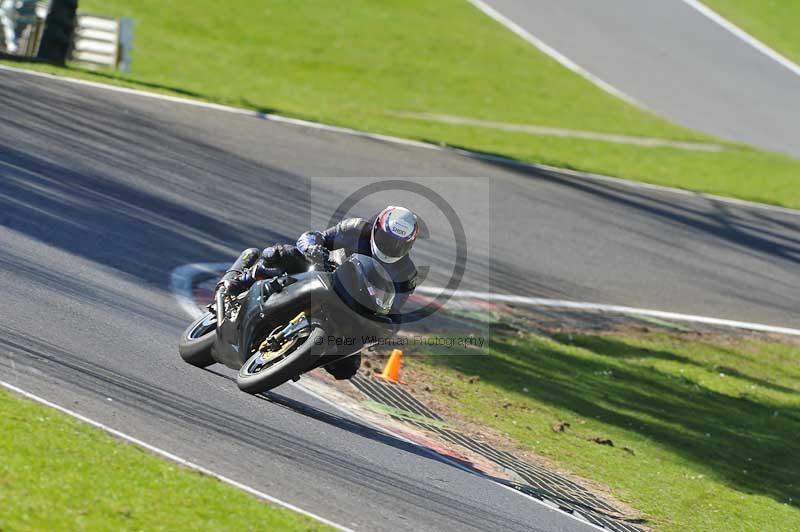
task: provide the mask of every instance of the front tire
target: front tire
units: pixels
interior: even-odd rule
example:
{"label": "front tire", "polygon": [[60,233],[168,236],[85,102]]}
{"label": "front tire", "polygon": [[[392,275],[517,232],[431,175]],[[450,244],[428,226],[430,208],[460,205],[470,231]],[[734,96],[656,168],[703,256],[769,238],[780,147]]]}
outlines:
{"label": "front tire", "polygon": [[204,368],[213,364],[216,362],[212,356],[211,351],[216,338],[216,316],[210,312],[207,312],[188,327],[181,336],[179,343],[179,353],[184,361],[196,367]]}
{"label": "front tire", "polygon": [[325,337],[325,332],[322,328],[317,326],[311,332],[295,349],[273,364],[266,367],[260,368],[262,354],[258,352],[249,358],[242,366],[237,377],[237,384],[241,391],[251,394],[262,393],[276,387],[301,374],[314,365],[325,353],[324,341]]}

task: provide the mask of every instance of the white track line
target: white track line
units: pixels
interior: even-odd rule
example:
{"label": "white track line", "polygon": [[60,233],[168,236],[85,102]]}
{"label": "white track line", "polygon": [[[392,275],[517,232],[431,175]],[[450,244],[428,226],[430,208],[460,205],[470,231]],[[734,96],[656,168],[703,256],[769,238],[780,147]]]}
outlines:
{"label": "white track line", "polygon": [[677,188],[634,181],[598,174],[564,169],[547,165],[525,162],[478,152],[385,135],[372,133],[273,114],[268,114],[235,107],[150,92],[28,70],[0,64],[0,71],[14,72],[70,84],[81,85],[99,89],[185,105],[257,118],[269,121],[331,132],[406,146],[449,153],[478,160],[515,166],[521,168],[550,172],[585,180],[612,183],[634,189],[652,190],[666,193],[703,198],[716,202],[791,215],[800,216],[800,210],[698,192]]}
{"label": "white track line", "polygon": [[[748,322],[650,309],[586,302],[541,298],[462,290],[448,290],[442,287],[428,286],[421,286],[416,289],[417,293],[430,296],[446,295],[450,297],[462,299],[474,299],[484,301],[516,304],[525,306],[555,308],[644,316],[691,323],[696,323],[761,332],[800,336],[800,329],[791,328]],[[171,275],[170,289],[175,296],[181,308],[195,319],[203,314],[194,301],[192,290],[192,278],[201,273],[213,273],[218,274],[229,267],[229,263],[193,263],[174,269]]]}
{"label": "white track line", "polygon": [[473,299],[484,301],[508,303],[527,306],[557,308],[644,316],[684,322],[697,323],[762,332],[800,336],[800,330],[791,328],[772,326],[763,324],[730,320],[710,317],[623,306],[530,297],[461,290],[449,290],[437,287],[417,287],[416,292],[427,295],[436,296],[443,294],[454,298]]}
{"label": "white track line", "polygon": [[260,491],[210,470],[145,442],[71,410],[56,404],[4,381],[0,381],[0,386],[34,401],[59,411],[81,421],[121,439],[146,449],[151,452],[188,468],[195,470],[248,493],[263,500],[314,519],[324,524],[345,532],[354,532],[350,529]]}
{"label": "white track line", "polygon": [[645,106],[630,96],[594,75],[542,41],[486,3],[481,0],[466,0],[471,4],[488,16],[504,26],[517,35],[568,69],[578,74],[608,93],[632,105],[646,110]]}
{"label": "white track line", "polygon": [[10,71],[72,84],[85,86],[119,93],[126,94],[190,106],[257,118],[275,122],[283,123],[377,140],[432,150],[441,151],[441,147],[433,144],[397,137],[365,132],[353,129],[293,118],[241,108],[182,97],[167,95],[114,85],[30,70],[0,64],[0,71]]}
{"label": "white track line", "polygon": [[697,0],[682,0],[688,5],[700,13],[725,29],[749,45],[753,47],[765,55],[783,66],[800,77],[800,66],[764,43],[760,41],[717,13],[701,2]]}
{"label": "white track line", "polygon": [[525,133],[530,135],[589,140],[619,144],[653,148],[658,147],[670,147],[690,151],[719,152],[726,149],[720,144],[698,142],[680,141],[666,138],[648,137],[551,127],[532,124],[503,122],[437,113],[417,112],[398,112],[390,114],[403,118],[460,125],[468,125],[482,128]]}

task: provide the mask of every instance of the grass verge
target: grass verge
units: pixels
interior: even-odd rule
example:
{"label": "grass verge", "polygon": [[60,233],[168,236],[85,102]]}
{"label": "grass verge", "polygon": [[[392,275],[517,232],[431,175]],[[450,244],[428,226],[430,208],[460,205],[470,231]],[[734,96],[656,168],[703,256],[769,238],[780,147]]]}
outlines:
{"label": "grass verge", "polygon": [[617,100],[558,64],[462,0],[369,2],[362,0],[254,3],[248,0],[231,0],[223,8],[210,0],[163,2],[156,0],[81,0],[82,11],[133,18],[137,23],[133,67],[131,74],[99,73],[37,65],[33,68],[267,111],[366,130],[501,154],[513,158],[792,207],[800,207],[800,160],[728,143],[720,153],[695,152],[671,148],[648,148],[597,141],[540,136],[399,117],[402,112],[438,113],[485,120],[702,142],[711,138],[668,122]]}
{"label": "grass verge", "polygon": [[795,1],[779,0],[704,0],[704,3],[724,17],[796,63],[800,63],[800,34],[797,30],[800,25],[800,3]]}
{"label": "grass verge", "polygon": [[[481,356],[435,356],[411,357],[411,369],[429,382],[435,403],[475,423],[500,431],[525,450],[531,451],[586,479],[609,486],[616,497],[643,512],[656,530],[800,530],[800,391],[799,349],[795,346],[749,341],[730,343],[655,333],[643,336],[535,335],[496,338]],[[609,439],[614,446],[595,443],[594,438]],[[563,433],[553,427],[568,422]]]}
{"label": "grass verge", "polygon": [[61,413],[0,390],[0,530],[249,530],[255,528],[267,530],[330,530],[311,518],[266,504],[217,480],[163,460],[137,447],[116,440],[99,430],[81,423]]}

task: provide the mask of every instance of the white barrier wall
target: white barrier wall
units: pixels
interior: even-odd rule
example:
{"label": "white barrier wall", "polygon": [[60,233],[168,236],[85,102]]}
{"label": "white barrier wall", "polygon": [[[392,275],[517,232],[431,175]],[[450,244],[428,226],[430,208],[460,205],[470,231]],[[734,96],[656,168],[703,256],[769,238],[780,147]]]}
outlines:
{"label": "white barrier wall", "polygon": [[132,37],[132,22],[128,19],[114,19],[84,14],[78,14],[70,60],[81,63],[98,66],[127,70],[130,63],[130,53]]}

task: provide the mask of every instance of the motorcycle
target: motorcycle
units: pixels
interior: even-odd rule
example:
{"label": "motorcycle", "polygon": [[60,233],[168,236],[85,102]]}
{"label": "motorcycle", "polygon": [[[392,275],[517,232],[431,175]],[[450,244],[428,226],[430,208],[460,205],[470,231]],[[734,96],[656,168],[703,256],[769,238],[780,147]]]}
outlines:
{"label": "motorcycle", "polygon": [[183,332],[179,344],[179,353],[185,362],[201,368],[220,363],[238,371],[237,384],[242,391],[252,394],[262,393],[291,380],[297,381],[303,373],[357,354],[376,343],[377,339],[395,330],[389,315],[395,296],[394,283],[378,261],[366,255],[354,254],[334,261],[327,255],[311,263],[308,271],[297,274],[283,274],[256,282],[244,293],[237,295],[229,294],[224,284],[217,287],[214,300],[206,312]]}

